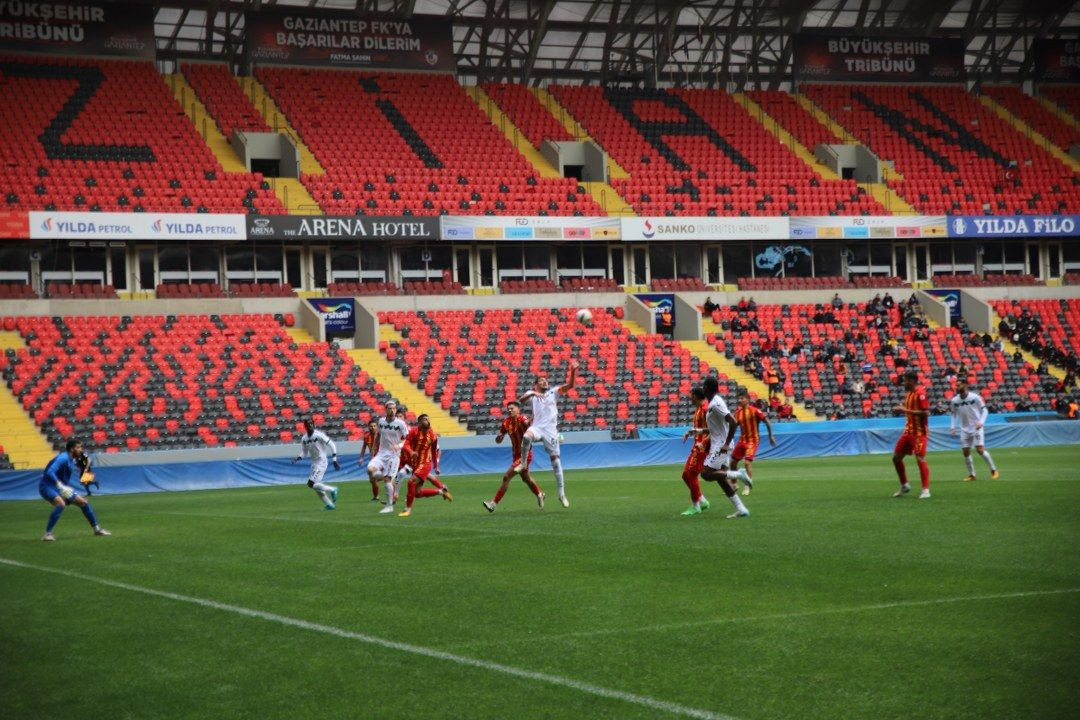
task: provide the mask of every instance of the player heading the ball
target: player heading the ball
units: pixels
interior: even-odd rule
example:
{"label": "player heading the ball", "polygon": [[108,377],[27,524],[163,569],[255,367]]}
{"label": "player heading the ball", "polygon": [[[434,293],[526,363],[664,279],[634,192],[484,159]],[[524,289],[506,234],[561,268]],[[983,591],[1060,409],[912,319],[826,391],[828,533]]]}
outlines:
{"label": "player heading the ball", "polygon": [[532,421],[531,427],[525,432],[522,440],[520,461],[512,468],[514,473],[519,473],[526,468],[534,442],[541,442],[549,456],[557,485],[558,499],[565,509],[569,507],[569,502],[566,496],[564,474],[560,456],[560,442],[557,424],[558,413],[557,404],[557,395],[568,391],[574,388],[579,361],[575,359],[569,362],[567,378],[563,385],[552,388],[546,375],[536,378],[533,390],[525,393],[517,402],[522,405],[530,400]]}

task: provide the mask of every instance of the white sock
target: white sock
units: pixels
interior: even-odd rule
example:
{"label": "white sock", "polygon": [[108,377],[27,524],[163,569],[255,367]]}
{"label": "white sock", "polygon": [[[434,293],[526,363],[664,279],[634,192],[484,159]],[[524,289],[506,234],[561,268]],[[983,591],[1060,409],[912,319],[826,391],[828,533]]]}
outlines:
{"label": "white sock", "polygon": [[741,479],[741,472],[733,470],[727,470],[725,477],[729,480],[737,481]]}
{"label": "white sock", "polygon": [[528,458],[531,447],[533,443],[532,438],[526,433],[522,438],[521,452],[522,464]]}
{"label": "white sock", "polygon": [[385,480],[385,486],[387,495],[386,498],[386,505],[393,505],[394,489],[394,482],[391,480]]}
{"label": "white sock", "polygon": [[973,459],[970,455],[965,456],[965,461],[969,475],[974,476],[975,474]]}
{"label": "white sock", "polygon": [[[551,458],[552,469],[556,480],[558,495],[563,497],[565,494],[565,486],[563,469],[561,464],[561,460],[559,457]],[[525,449],[523,443],[522,453],[522,457],[527,457],[527,452]]]}
{"label": "white sock", "polygon": [[988,451],[984,450],[981,454],[982,458],[985,460],[989,467],[992,472],[996,472],[996,467]]}
{"label": "white sock", "polygon": [[728,498],[737,511],[741,513],[747,512],[746,508],[738,495],[733,495]]}
{"label": "white sock", "polygon": [[331,492],[332,488],[324,483],[319,482],[312,485],[313,489],[318,493],[326,493]]}
{"label": "white sock", "polygon": [[316,490],[316,493],[323,503],[328,506],[332,503],[331,502],[328,496],[325,492],[320,490]]}
{"label": "white sock", "polygon": [[697,509],[701,509],[701,502],[699,498],[699,501],[697,501],[693,503],[693,507]]}

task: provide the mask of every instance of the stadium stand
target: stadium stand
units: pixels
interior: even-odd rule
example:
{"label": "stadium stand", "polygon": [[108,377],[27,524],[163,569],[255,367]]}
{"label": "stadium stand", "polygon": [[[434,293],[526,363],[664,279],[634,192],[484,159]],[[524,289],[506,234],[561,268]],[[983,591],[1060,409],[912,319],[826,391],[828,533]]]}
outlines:
{"label": "stadium stand", "polygon": [[338,282],[329,284],[327,290],[329,295],[334,296],[338,295],[345,296],[364,296],[397,295],[401,294],[401,289],[392,283],[382,282]]}
{"label": "stadium stand", "polygon": [[967,274],[956,275],[950,274],[937,274],[931,277],[935,287],[982,287],[1005,286],[1033,286],[1045,284],[1037,278],[1029,274],[987,274],[983,275]]}
{"label": "stadium stand", "polygon": [[1080,90],[1074,85],[1049,85],[1039,87],[1040,93],[1060,108],[1071,115],[1073,118],[1080,119]]}
{"label": "stadium stand", "polygon": [[8,350],[0,359],[0,372],[21,404],[56,447],[69,437],[80,436],[107,452],[293,442],[299,437],[301,416],[309,414],[334,437],[359,439],[366,423],[390,397],[342,351],[323,343],[296,344],[285,331],[285,316],[259,315],[199,315],[119,317],[17,317],[12,324],[28,347]]}
{"label": "stadium stand", "polygon": [[858,275],[852,277],[852,283],[855,287],[862,288],[908,288],[912,286],[909,283],[895,276],[872,276]]}
{"label": "stadium stand", "polygon": [[1032,213],[1050,214],[1080,211],[1080,178],[1061,162],[959,87],[948,86],[816,85],[803,85],[803,92],[883,160],[891,160],[903,178],[888,183],[911,204],[924,213],[970,215]]}
{"label": "stadium stand", "polygon": [[49,282],[46,287],[46,296],[53,299],[117,299],[116,289],[111,285],[102,285],[98,283],[77,283],[71,284],[65,283]]}
{"label": "stadium stand", "polygon": [[558,292],[562,289],[549,279],[527,279],[525,280],[513,280],[503,281],[499,283],[499,291],[503,294],[521,294],[544,293]]}
{"label": "stadium stand", "polygon": [[31,285],[24,283],[12,283],[0,282],[0,300],[35,299],[39,297],[37,293]]}
{"label": "stadium stand", "polygon": [[304,175],[301,179],[327,214],[410,215],[604,215],[602,209],[569,178],[542,178],[450,75],[360,73],[261,67],[255,73],[324,168],[326,175]]}
{"label": "stadium stand", "polygon": [[458,295],[465,294],[465,289],[459,282],[441,281],[406,281],[404,284],[404,291],[406,295]]}
{"label": "stadium stand", "polygon": [[852,181],[825,181],[722,90],[645,90],[555,85],[548,89],[630,175],[629,179],[615,179],[610,182],[640,215],[744,216],[885,214],[884,208]]}
{"label": "stadium stand", "polygon": [[263,132],[272,132],[264,119],[245,94],[226,65],[201,63],[181,63],[182,73],[205,107],[226,139],[231,139],[234,131]]}
{"label": "stadium stand", "polygon": [[285,210],[259,174],[225,172],[178,105],[152,63],[93,59],[37,58],[26,56],[0,56],[0,196],[7,210],[147,211],[280,214]]}
{"label": "stadium stand", "polygon": [[767,277],[747,278],[743,277],[736,280],[739,290],[751,290],[755,291],[772,290],[799,290],[851,288],[853,284],[841,277]]}
{"label": "stadium stand", "polygon": [[1074,144],[1080,141],[1080,130],[1068,124],[1020,88],[1015,86],[983,86],[980,91],[992,99],[1056,146],[1066,151]]}
{"label": "stadium stand", "polygon": [[1035,318],[1038,322],[1030,339],[1026,338],[1018,331],[1019,344],[1026,349],[1033,351],[1041,357],[1042,346],[1050,346],[1061,354],[1055,364],[1075,368],[1076,363],[1067,359],[1070,354],[1080,355],[1080,298],[1064,299],[1024,300],[1000,300],[990,301],[996,313],[1003,319],[1009,319],[1022,328],[1025,323],[1021,318]]}
{"label": "stadium stand", "polygon": [[[621,325],[617,317],[621,310],[594,308],[591,328],[576,322],[574,309],[533,309],[378,313],[380,322],[391,325],[404,339],[382,344],[381,350],[412,382],[477,433],[495,433],[502,420],[504,404],[531,389],[536,376],[547,372],[553,386],[562,383],[569,358],[579,358],[582,364],[576,388],[560,401],[560,428],[566,430],[610,430],[614,438],[632,437],[639,427],[688,423],[693,415],[687,399],[692,380],[709,373],[709,368],[677,343],[657,335],[637,335]],[[721,377],[721,390],[731,398],[737,387],[730,381]]]}
{"label": "stadium stand", "polygon": [[1080,284],[1080,273],[1075,272],[1071,272],[1065,274],[1063,278],[1063,283],[1071,285],[1075,285]]}
{"label": "stadium stand", "polygon": [[711,289],[701,278],[675,278],[671,279],[661,278],[653,278],[650,284],[650,289],[654,291],[667,292],[702,291],[707,291]]}
{"label": "stadium stand", "polygon": [[506,83],[483,83],[482,88],[495,102],[511,121],[525,136],[532,145],[539,149],[543,140],[570,141],[574,139],[560,122],[541,104],[537,98],[525,85]]}
{"label": "stadium stand", "polygon": [[224,298],[228,296],[218,283],[204,283],[167,283],[158,285],[155,294],[158,299],[212,298]]}
{"label": "stadium stand", "polygon": [[229,295],[238,298],[296,297],[292,284],[271,283],[229,283]]}
{"label": "stadium stand", "polygon": [[812,152],[818,144],[835,144],[841,142],[831,131],[794,99],[790,93],[782,91],[755,90],[746,92],[747,96],[755,102],[772,118],[789,131],[798,142]]}
{"label": "stadium stand", "polygon": [[907,369],[917,368],[937,403],[932,410],[937,415],[948,411],[945,404],[954,391],[956,375],[965,365],[971,381],[982,391],[992,412],[1051,408],[1044,389],[1049,378],[1028,365],[964,335],[959,328],[932,328],[918,322],[901,322],[900,306],[874,313],[863,303],[835,307],[809,304],[759,305],[753,313],[720,307],[711,316],[726,332],[708,337],[707,341],[750,373],[760,375],[770,366],[782,373],[783,391],[817,412],[830,418],[894,416],[893,407],[902,401],[904,392],[897,376]]}
{"label": "stadium stand", "polygon": [[567,277],[560,280],[560,286],[562,290],[570,292],[621,292],[622,288],[613,278],[593,277]]}

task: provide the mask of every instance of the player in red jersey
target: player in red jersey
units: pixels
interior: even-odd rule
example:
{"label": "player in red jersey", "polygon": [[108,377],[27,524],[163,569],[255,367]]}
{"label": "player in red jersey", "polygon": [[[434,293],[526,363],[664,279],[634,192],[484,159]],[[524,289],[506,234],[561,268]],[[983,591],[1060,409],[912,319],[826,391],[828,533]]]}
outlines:
{"label": "player in red jersey", "polygon": [[892,459],[901,485],[900,489],[894,493],[892,497],[900,497],[911,491],[904,463],[904,457],[910,454],[915,456],[919,468],[922,487],[920,499],[930,499],[929,483],[930,479],[930,471],[925,459],[927,447],[929,408],[930,404],[925,389],[918,385],[918,372],[909,370],[903,375],[904,387],[907,393],[903,405],[894,406],[894,411],[902,413],[906,416],[905,430],[897,442]]}
{"label": "player in red jersey", "polygon": [[[369,462],[374,458],[376,450],[375,450],[378,433],[378,423],[374,420],[369,422],[363,438],[363,444],[360,455],[359,464],[362,469],[366,470]],[[372,502],[379,502],[379,483],[369,472],[369,479],[372,490]]]}
{"label": "player in red jersey", "polygon": [[[749,394],[744,390],[739,393],[734,417],[740,428],[740,438],[733,451],[731,469],[737,471],[739,462],[745,460],[747,474],[752,478],[752,464],[760,442],[759,423],[764,422],[767,429],[770,445],[775,447],[777,442],[773,434],[772,426],[765,413],[757,407],[750,404]],[[750,492],[750,485],[745,485],[741,494],[746,497]],[[738,481],[732,483],[737,490]]]}
{"label": "player in red jersey", "polygon": [[682,479],[690,490],[691,506],[681,514],[687,516],[697,515],[711,506],[700,489],[700,474],[710,446],[709,434],[706,418],[708,406],[703,389],[695,385],[690,391],[690,401],[694,411],[692,426],[683,436],[684,442],[693,436],[694,441],[682,473]]}
{"label": "player in red jersey", "polygon": [[508,417],[504,418],[494,442],[501,444],[505,436],[510,436],[513,459],[509,468],[504,475],[500,486],[492,500],[483,502],[484,507],[490,512],[494,512],[497,505],[505,494],[514,475],[518,474],[517,467],[521,466],[520,475],[522,479],[536,497],[540,510],[544,507],[545,495],[536,482],[532,479],[529,467],[532,460],[532,453],[531,448],[526,458],[522,459],[522,439],[530,424],[529,419],[521,414],[521,405],[516,401],[512,401],[507,404]]}
{"label": "player in red jersey", "polygon": [[[425,413],[417,418],[417,426],[410,431],[405,441],[404,452],[407,456],[413,469],[408,484],[406,509],[399,513],[399,517],[410,517],[413,503],[417,497],[426,497],[441,496],[444,500],[452,501],[453,499],[447,487],[437,478],[439,458],[437,435],[431,427],[429,418]],[[427,488],[420,487],[427,481],[435,487]]]}

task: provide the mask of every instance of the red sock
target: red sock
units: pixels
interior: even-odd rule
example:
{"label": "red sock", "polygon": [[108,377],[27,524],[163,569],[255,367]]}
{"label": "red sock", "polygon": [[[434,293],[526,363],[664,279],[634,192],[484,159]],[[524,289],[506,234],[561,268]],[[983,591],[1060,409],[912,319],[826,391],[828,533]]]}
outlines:
{"label": "red sock", "polygon": [[921,458],[917,458],[918,467],[919,467],[922,489],[926,491],[929,487],[930,479],[930,470],[928,465],[925,460]]}
{"label": "red sock", "polygon": [[430,477],[428,480],[436,489],[441,490],[445,488],[445,485],[441,481],[434,477]]}
{"label": "red sock", "polygon": [[540,488],[539,488],[538,484],[531,480],[525,480],[526,483],[531,491],[535,496],[539,496],[541,492]]}
{"label": "red sock", "polygon": [[372,485],[373,498],[377,499],[379,495],[379,489],[378,484],[373,482]]}
{"label": "red sock", "polygon": [[699,478],[696,474],[692,475],[684,474],[683,477],[684,482],[690,490],[691,501],[695,503],[699,501],[702,495]]}
{"label": "red sock", "polygon": [[407,508],[411,508],[415,499],[416,495],[416,484],[414,480],[410,479],[408,483],[407,496]]}
{"label": "red sock", "polygon": [[896,470],[899,477],[900,483],[903,485],[907,485],[908,481],[906,473],[906,469],[902,460],[901,462],[895,465]]}
{"label": "red sock", "polygon": [[437,496],[440,494],[440,490],[435,488],[421,488],[416,493],[417,497],[423,498]]}
{"label": "red sock", "polygon": [[506,491],[506,486],[500,486],[494,497],[494,503],[499,503],[504,495]]}

